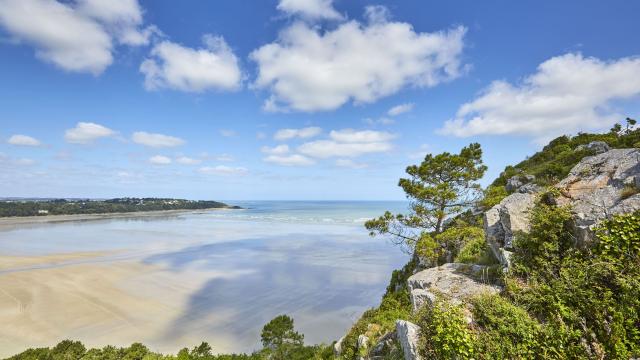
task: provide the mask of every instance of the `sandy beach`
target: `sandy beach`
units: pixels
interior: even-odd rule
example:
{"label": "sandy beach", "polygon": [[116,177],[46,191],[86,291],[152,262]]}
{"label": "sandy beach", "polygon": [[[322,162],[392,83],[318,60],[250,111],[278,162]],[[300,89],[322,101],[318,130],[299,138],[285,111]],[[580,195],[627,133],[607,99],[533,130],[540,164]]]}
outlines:
{"label": "sandy beach", "polygon": [[[134,342],[142,342],[159,351],[174,352],[184,346],[191,346],[203,340],[210,341],[219,350],[225,350],[230,339],[225,339],[223,334],[215,339],[209,339],[195,335],[166,339],[165,330],[171,327],[171,322],[180,315],[190,295],[200,287],[206,279],[201,276],[185,276],[164,271],[157,266],[131,261],[111,262],[107,264],[91,263],[72,264],[78,260],[89,260],[106,255],[98,253],[76,253],[35,257],[0,256],[0,315],[3,325],[0,331],[0,357],[9,356],[30,347],[53,345],[66,338],[84,341],[87,346],[128,345]],[[35,267],[43,267],[6,273],[6,268]]]}

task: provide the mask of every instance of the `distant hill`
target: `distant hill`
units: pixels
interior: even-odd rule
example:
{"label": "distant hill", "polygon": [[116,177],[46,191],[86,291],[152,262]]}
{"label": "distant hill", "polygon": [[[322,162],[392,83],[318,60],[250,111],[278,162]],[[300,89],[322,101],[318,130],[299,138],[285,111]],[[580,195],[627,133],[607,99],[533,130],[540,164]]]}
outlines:
{"label": "distant hill", "polygon": [[0,217],[33,216],[64,215],[121,213],[172,210],[191,210],[221,208],[237,208],[218,201],[198,201],[181,199],[161,198],[119,198],[103,200],[87,199],[47,199],[5,198],[0,203]]}

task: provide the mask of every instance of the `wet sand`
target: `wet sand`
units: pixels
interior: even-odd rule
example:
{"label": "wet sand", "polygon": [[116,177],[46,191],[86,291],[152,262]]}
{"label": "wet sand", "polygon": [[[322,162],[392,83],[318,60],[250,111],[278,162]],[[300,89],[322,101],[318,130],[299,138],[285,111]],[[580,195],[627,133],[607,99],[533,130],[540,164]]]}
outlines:
{"label": "wet sand", "polygon": [[[73,264],[72,262],[81,259],[88,260],[105,255],[100,253],[86,254],[66,254],[35,257],[0,256],[0,315],[3,325],[0,329],[0,356],[5,357],[22,351],[27,347],[37,347],[46,344],[53,345],[66,338],[80,340],[89,347],[101,347],[109,344],[122,346],[141,341],[154,350],[174,353],[181,347],[194,345],[204,340],[210,341],[219,352],[230,348],[226,344],[233,342],[222,334],[214,339],[193,335],[169,339],[164,336],[164,330],[171,326],[171,322],[182,313],[190,294],[202,286],[205,281],[217,274],[209,274],[207,278],[200,276],[186,276],[163,271],[159,266],[130,261],[113,262],[106,264]],[[42,268],[5,272],[8,268],[38,266]]]}

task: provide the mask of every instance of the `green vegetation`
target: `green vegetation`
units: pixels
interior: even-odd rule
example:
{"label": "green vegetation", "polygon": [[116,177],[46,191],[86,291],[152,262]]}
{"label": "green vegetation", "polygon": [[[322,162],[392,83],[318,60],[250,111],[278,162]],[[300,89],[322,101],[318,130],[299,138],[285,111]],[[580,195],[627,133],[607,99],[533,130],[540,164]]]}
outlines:
{"label": "green vegetation", "polygon": [[87,214],[100,214],[168,210],[191,210],[217,208],[228,208],[229,206],[223,203],[215,201],[197,201],[178,199],[152,198],[117,198],[108,200],[68,200],[62,199],[38,201],[20,201],[16,200],[6,201],[0,201],[0,217],[29,216],[64,215]]}
{"label": "green vegetation", "polygon": [[[437,155],[428,154],[420,165],[413,165],[406,168],[406,173],[411,177],[399,179],[399,183],[410,202],[410,214],[392,214],[388,211],[381,217],[366,222],[365,226],[369,230],[371,235],[383,235],[390,236],[393,241],[413,253],[416,247],[423,250],[429,259],[436,260],[443,256],[440,247],[447,248],[450,244],[445,243],[449,237],[441,238],[436,238],[446,227],[445,220],[460,213],[470,206],[474,204],[481,192],[481,187],[477,182],[484,174],[487,168],[482,163],[482,151],[479,144],[473,143],[461,150],[459,154],[452,154],[447,152]],[[456,254],[447,254],[452,257]]]}
{"label": "green vegetation", "polygon": [[101,349],[93,349],[87,350],[83,344],[77,341],[66,340],[51,348],[28,349],[22,353],[9,358],[8,360],[140,360],[312,360],[332,359],[333,353],[330,347],[323,345],[305,346],[303,342],[303,335],[295,331],[293,319],[284,315],[279,315],[264,326],[261,337],[264,348],[251,354],[229,354],[213,355],[213,348],[205,342],[191,349],[182,349],[175,355],[164,355],[150,351],[147,347],[139,343],[135,343],[128,347],[122,348],[107,346]]}
{"label": "green vegetation", "polygon": [[454,305],[442,299],[438,299],[432,306],[424,306],[418,314],[419,318],[418,324],[421,328],[421,336],[420,353],[428,359],[470,359],[474,357],[475,350],[474,343],[474,335],[467,325],[463,308],[462,306]]}
{"label": "green vegetation", "polygon": [[535,182],[540,185],[545,186],[554,184],[568,175],[569,171],[584,157],[593,154],[587,149],[578,150],[579,146],[588,144],[594,141],[602,141],[612,148],[625,148],[640,147],[640,128],[633,128],[636,123],[634,119],[627,118],[625,127],[617,123],[607,134],[592,134],[580,133],[574,137],[562,136],[553,140],[540,151],[515,166],[508,166],[486,191],[493,196],[484,199],[489,205],[497,199],[496,195],[503,191],[494,188],[504,187],[508,179],[514,176],[526,174],[536,176]]}

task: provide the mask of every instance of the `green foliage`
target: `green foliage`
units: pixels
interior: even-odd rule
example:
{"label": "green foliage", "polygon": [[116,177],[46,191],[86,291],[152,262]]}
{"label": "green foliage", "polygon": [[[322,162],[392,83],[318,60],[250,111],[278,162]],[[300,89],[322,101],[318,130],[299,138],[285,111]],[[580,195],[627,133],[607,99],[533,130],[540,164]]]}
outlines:
{"label": "green foliage", "polygon": [[302,345],[304,336],[294,330],[294,323],[293,319],[286,315],[279,315],[273,319],[263,327],[261,334],[261,339],[262,343],[265,348],[275,348],[284,344]]}
{"label": "green foliage", "polygon": [[456,222],[454,225],[449,227],[441,233],[436,235],[435,238],[438,244],[445,250],[444,253],[445,257],[443,262],[450,262],[457,257],[462,248],[466,246],[470,242],[480,242],[484,243],[484,232],[482,228],[473,226],[469,226],[463,222]]}
{"label": "green foliage", "polygon": [[593,252],[602,259],[612,264],[619,265],[623,265],[628,262],[635,263],[639,262],[640,252],[640,212],[626,215],[617,215],[608,221],[603,223],[597,230],[599,240]]}
{"label": "green foliage", "polygon": [[504,185],[491,185],[484,190],[484,194],[483,198],[479,201],[478,205],[485,211],[496,205],[506,197],[508,193]]}
{"label": "green foliage", "polygon": [[421,328],[420,341],[420,352],[426,359],[473,359],[475,354],[475,345],[476,341],[474,333],[470,330],[465,319],[464,312],[462,306],[452,304],[439,298],[432,306],[424,306],[420,311],[418,315],[418,324]]}
{"label": "green foliage", "polygon": [[626,359],[640,355],[640,261],[638,255],[640,240],[639,223],[640,213],[621,215],[604,222],[597,232],[598,241],[594,245],[581,249],[567,247],[572,241],[565,226],[566,209],[538,204],[532,214],[532,227],[530,236],[520,237],[518,245],[525,246],[517,250],[511,260],[515,270],[507,281],[506,295],[516,304],[526,309],[540,321],[545,323],[545,344],[540,351],[557,358],[595,358],[603,356],[609,359]]}
{"label": "green foliage", "polygon": [[542,326],[523,309],[514,305],[504,298],[498,295],[487,295],[479,295],[471,300],[472,310],[474,320],[479,328],[476,349],[480,358],[508,359],[532,359],[539,352],[540,341],[543,337]]}
{"label": "green foliage", "polygon": [[303,342],[304,336],[294,330],[294,323],[293,319],[286,315],[279,315],[273,319],[263,327],[261,334],[261,340],[264,347],[264,352],[269,353],[271,359],[278,360],[297,359],[301,353],[306,353],[305,348],[303,351]]}
{"label": "green foliage", "polygon": [[517,234],[513,246],[518,249],[513,255],[512,267],[513,273],[525,278],[540,278],[545,279],[557,276],[561,266],[561,261],[571,251],[575,250],[575,242],[570,224],[571,214],[569,209],[546,204],[543,200],[544,194],[530,212],[531,230],[528,234]]}
{"label": "green foliage", "polygon": [[633,119],[628,119],[624,128],[619,124],[607,134],[589,134],[581,133],[573,137],[563,136],[554,139],[540,151],[515,166],[507,166],[501,175],[491,185],[495,187],[504,186],[510,177],[521,174],[536,175],[536,183],[540,185],[551,185],[566,177],[570,170],[574,166],[584,157],[593,154],[586,150],[575,151],[578,146],[587,144],[593,141],[603,141],[613,148],[626,148],[637,147],[640,142],[640,130]]}
{"label": "green foliage", "polygon": [[9,201],[0,201],[0,217],[57,215],[90,214],[120,213],[146,211],[173,210],[191,210],[217,208],[224,208],[229,206],[226,204],[214,201],[197,201],[178,199],[150,198],[117,198],[108,200],[67,200],[63,199],[36,201],[19,201],[15,200]]}
{"label": "green foliage", "polygon": [[406,172],[410,177],[399,179],[399,185],[404,191],[411,202],[409,215],[400,214],[394,215],[389,212],[378,218],[366,222],[365,226],[369,230],[371,235],[389,235],[397,244],[405,246],[412,252],[418,241],[422,239],[423,234],[433,231],[438,235],[443,229],[445,219],[458,214],[474,203],[481,188],[477,182],[484,174],[487,168],[482,163],[482,151],[479,144],[473,143],[461,150],[459,154],[452,154],[447,152],[436,155],[428,154],[420,165],[413,165],[406,168]]}
{"label": "green foliage", "polygon": [[460,263],[487,265],[492,265],[497,263],[497,260],[491,251],[483,235],[469,240],[460,250],[454,261]]}

